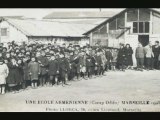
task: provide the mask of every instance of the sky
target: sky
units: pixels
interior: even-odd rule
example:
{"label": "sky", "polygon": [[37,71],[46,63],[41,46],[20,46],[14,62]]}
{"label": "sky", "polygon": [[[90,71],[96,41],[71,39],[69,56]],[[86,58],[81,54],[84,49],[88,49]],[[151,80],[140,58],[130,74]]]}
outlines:
{"label": "sky", "polygon": [[[82,9],[78,8],[77,9],[75,8],[55,8],[57,9],[51,8],[37,8],[33,9],[32,7],[32,9],[28,8],[27,10],[26,8],[24,9],[18,8],[14,9],[16,8],[12,9],[14,8],[6,9],[2,9],[1,7],[0,12],[0,16],[23,16],[29,18],[33,18],[40,19],[45,16],[55,11],[57,12],[57,11],[61,12],[66,11],[100,11],[100,9],[98,8],[93,8],[95,9],[90,8],[86,9],[88,8],[80,8]],[[105,8],[101,8],[101,11],[108,11],[108,10],[110,11],[115,10],[113,11],[118,11],[123,10],[121,9],[117,8],[119,9],[113,8],[114,9],[110,8],[109,9]]]}

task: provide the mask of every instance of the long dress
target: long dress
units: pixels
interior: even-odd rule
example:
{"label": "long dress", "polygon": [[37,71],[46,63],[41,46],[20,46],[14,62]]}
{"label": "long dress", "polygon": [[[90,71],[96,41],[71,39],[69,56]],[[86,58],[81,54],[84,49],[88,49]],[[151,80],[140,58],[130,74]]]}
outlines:
{"label": "long dress", "polygon": [[133,51],[131,47],[127,49],[126,47],[126,53],[127,65],[127,66],[131,65],[129,66],[133,66],[133,62],[132,57]]}
{"label": "long dress", "polygon": [[39,73],[42,72],[40,70],[40,66],[38,62],[33,62],[31,61],[28,65],[28,72],[31,73],[30,78],[31,82],[33,80],[38,80]]}
{"label": "long dress", "polygon": [[0,67],[0,86],[2,84],[6,84],[6,79],[9,73],[9,70],[6,64],[1,64]]}
{"label": "long dress", "polygon": [[19,72],[18,66],[14,65],[10,62],[9,64],[8,62],[9,74],[7,80],[7,84],[10,86],[14,86],[18,84],[19,84],[19,75],[16,73],[20,73]]}

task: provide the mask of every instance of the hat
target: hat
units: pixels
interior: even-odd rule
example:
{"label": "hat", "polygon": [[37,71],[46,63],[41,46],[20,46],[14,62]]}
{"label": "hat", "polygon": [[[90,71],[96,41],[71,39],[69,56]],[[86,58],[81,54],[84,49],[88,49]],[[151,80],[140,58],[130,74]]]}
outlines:
{"label": "hat", "polygon": [[47,52],[46,57],[51,57],[51,54],[48,54]]}

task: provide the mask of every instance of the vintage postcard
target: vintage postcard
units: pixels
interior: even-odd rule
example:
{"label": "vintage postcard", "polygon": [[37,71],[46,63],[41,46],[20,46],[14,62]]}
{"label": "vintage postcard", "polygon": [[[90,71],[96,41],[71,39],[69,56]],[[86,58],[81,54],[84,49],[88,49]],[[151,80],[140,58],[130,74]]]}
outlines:
{"label": "vintage postcard", "polygon": [[160,77],[159,79],[160,70],[160,8],[89,8],[80,8],[76,9],[70,8],[65,9],[61,8],[57,9],[53,8],[24,9],[20,8],[4,9],[0,9],[0,112],[160,112],[160,100],[159,96],[160,88]]}

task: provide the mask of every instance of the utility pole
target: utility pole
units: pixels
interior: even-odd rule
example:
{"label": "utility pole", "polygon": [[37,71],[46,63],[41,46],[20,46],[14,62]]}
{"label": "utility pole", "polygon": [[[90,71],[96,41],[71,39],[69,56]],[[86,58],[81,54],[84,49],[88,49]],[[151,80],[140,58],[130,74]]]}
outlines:
{"label": "utility pole", "polygon": [[99,9],[101,13],[101,8],[99,8]]}

